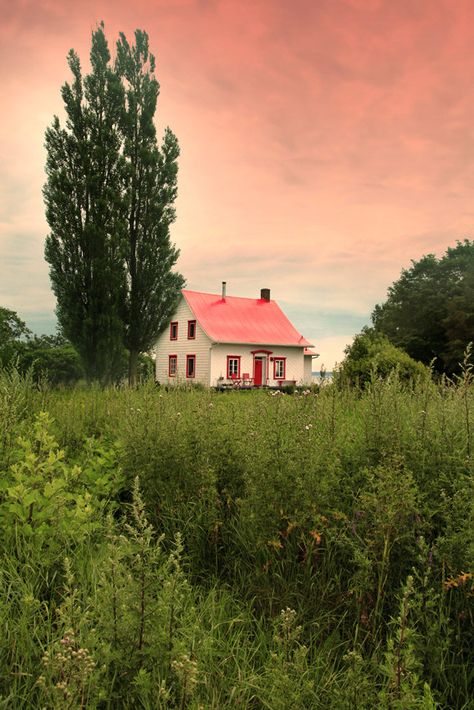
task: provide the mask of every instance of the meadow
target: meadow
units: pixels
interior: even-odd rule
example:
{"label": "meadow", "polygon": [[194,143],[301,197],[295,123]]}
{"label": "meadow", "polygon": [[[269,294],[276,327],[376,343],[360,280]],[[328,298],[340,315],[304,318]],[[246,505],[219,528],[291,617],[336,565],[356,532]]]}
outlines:
{"label": "meadow", "polygon": [[197,389],[164,390],[151,383],[136,388],[55,390],[11,369],[0,372],[0,552],[0,708],[180,708],[357,709],[474,708],[474,387],[468,367],[458,380],[435,382],[427,375],[410,384],[400,382],[395,374],[383,381],[375,379],[363,391],[334,384],[288,394],[265,391],[219,393]]}

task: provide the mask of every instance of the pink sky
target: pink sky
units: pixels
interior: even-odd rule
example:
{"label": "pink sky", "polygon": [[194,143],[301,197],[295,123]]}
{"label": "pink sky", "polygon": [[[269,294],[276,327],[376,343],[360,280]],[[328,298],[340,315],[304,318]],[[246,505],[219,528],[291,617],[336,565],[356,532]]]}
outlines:
{"label": "pink sky", "polygon": [[181,149],[177,219],[171,234],[181,253],[178,265],[190,289],[217,292],[225,279],[230,295],[253,296],[266,286],[300,331],[313,342],[327,368],[342,357],[343,348],[369,319],[373,308],[409,261],[429,252],[440,254],[457,239],[473,237],[474,133],[474,5],[471,0],[157,0],[82,0],[0,0],[1,133],[0,138],[0,305],[16,310],[38,333],[53,330],[55,303],[42,253],[47,230],[41,192],[44,181],[44,131],[55,113],[62,117],[60,86],[69,76],[65,55],[73,46],[87,69],[91,32],[103,18],[111,49],[120,30],[131,40],[136,27],[148,31],[162,89],[156,118],[159,132],[169,124],[179,138]]}

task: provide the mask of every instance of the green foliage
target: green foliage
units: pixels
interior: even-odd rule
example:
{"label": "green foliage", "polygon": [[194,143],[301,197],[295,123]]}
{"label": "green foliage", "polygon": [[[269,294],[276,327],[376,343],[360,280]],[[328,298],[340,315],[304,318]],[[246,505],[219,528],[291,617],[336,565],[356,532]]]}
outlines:
{"label": "green foliage", "polygon": [[121,133],[125,163],[124,172],[124,200],[126,208],[127,237],[125,259],[127,274],[127,290],[125,302],[125,344],[129,352],[129,381],[135,385],[137,377],[137,360],[139,353],[148,351],[155,343],[157,337],[169,321],[184,281],[181,275],[172,271],[179,254],[170,241],[169,229],[175,218],[174,204],[177,194],[177,180],[179,148],[176,136],[167,127],[161,148],[157,144],[154,117],[160,87],[154,75],[155,59],[149,51],[148,35],[138,29],[135,33],[135,45],[131,47],[123,33],[117,43],[116,71],[125,89],[125,105],[122,112]]}
{"label": "green foliage", "polygon": [[22,338],[26,338],[31,334],[25,323],[18,317],[17,313],[6,308],[0,307],[0,366],[8,364],[13,358],[16,352],[16,345]]}
{"label": "green foliage", "polygon": [[84,377],[84,371],[77,352],[72,346],[62,335],[48,336],[32,336],[21,319],[12,311],[0,308],[0,367],[14,369],[24,374],[28,373],[37,382],[46,381],[52,385],[71,385]]}
{"label": "green foliage", "polygon": [[413,358],[429,365],[433,360],[436,371],[451,374],[458,372],[466,346],[473,339],[474,325],[474,242],[466,239],[457,243],[456,247],[449,247],[440,260],[431,254],[412,262],[411,268],[403,270],[401,276],[388,290],[388,298],[384,303],[375,307],[372,318],[376,331],[387,336],[392,343],[405,351]]}
{"label": "green foliage", "polygon": [[7,707],[176,708],[359,708],[470,708],[473,696],[474,582],[472,417],[474,404],[471,365],[467,357],[464,372],[454,381],[435,382],[423,376],[406,387],[399,377],[373,378],[364,390],[327,385],[317,392],[221,394],[191,389],[167,391],[149,384],[135,388],[56,390],[36,387],[12,371],[2,372],[0,392],[6,405],[8,430],[1,453],[0,668],[0,698]]}
{"label": "green foliage", "polygon": [[425,710],[436,710],[437,705],[434,701],[430,686],[426,683],[422,684],[420,677],[422,669],[421,664],[416,652],[416,641],[417,635],[410,618],[412,611],[412,599],[414,592],[413,576],[408,576],[407,580],[401,595],[399,613],[397,617],[391,620],[389,626],[392,633],[388,636],[384,662],[381,668],[387,679],[379,695],[379,707],[393,708],[395,710],[414,710],[419,707]]}
{"label": "green foliage", "polygon": [[65,343],[58,345],[47,336],[31,338],[18,352],[17,365],[22,371],[31,371],[35,381],[45,380],[53,386],[62,385],[72,385],[84,378],[84,372],[81,361],[77,352],[72,345]]}
{"label": "green foliage", "polygon": [[120,199],[122,172],[121,143],[119,125],[124,98],[124,91],[119,78],[110,66],[110,55],[103,29],[99,27],[92,35],[91,73],[83,78],[79,58],[73,50],[69,51],[68,62],[73,78],[72,84],[65,83],[61,91],[67,117],[66,129],[62,127],[57,116],[46,132],[47,180],[44,190],[47,220],[51,230],[46,240],[45,257],[50,266],[52,286],[57,299],[57,316],[63,332],[79,353],[88,378],[108,382],[116,377],[123,345],[122,311],[125,286],[125,275],[123,263],[124,214]]}
{"label": "green foliage", "polygon": [[172,271],[179,254],[170,241],[169,226],[176,219],[173,206],[177,193],[177,161],[179,150],[176,136],[167,128],[161,149],[157,144],[154,117],[159,88],[154,72],[154,57],[149,53],[147,33],[136,30],[135,45],[131,47],[122,33],[117,44],[117,57],[113,66],[102,23],[92,34],[91,73],[83,77],[78,55],[71,49],[67,59],[74,81],[63,86],[62,95],[67,116],[66,128],[62,127],[57,116],[46,133],[47,165],[47,182],[44,189],[46,215],[51,231],[46,240],[45,257],[49,264],[53,289],[57,299],[57,316],[64,333],[79,353],[88,379],[108,383],[116,381],[121,375],[123,350],[128,349],[130,382],[136,384],[139,353],[148,351],[168,321],[184,281],[181,275]]}
{"label": "green foliage", "polygon": [[34,397],[33,382],[30,371],[23,375],[12,365],[6,368],[0,369],[0,471],[8,466],[12,455],[12,449],[11,444],[15,437],[19,433],[22,421],[27,417],[33,405]]}
{"label": "green foliage", "polygon": [[71,466],[65,463],[65,452],[59,449],[58,445],[50,433],[51,420],[47,413],[40,413],[34,422],[30,437],[18,439],[17,448],[14,455],[16,460],[4,474],[0,486],[2,501],[0,525],[4,539],[20,561],[31,559],[41,560],[42,564],[54,565],[62,556],[69,540],[74,539],[75,544],[80,544],[98,532],[101,526],[100,517],[104,504],[113,492],[117,492],[121,480],[116,469],[116,461],[111,462],[114,468],[114,477],[107,477],[107,469],[110,465],[110,458],[95,446],[89,446],[85,472],[78,466]]}
{"label": "green foliage", "polygon": [[345,358],[336,376],[336,380],[341,384],[349,383],[356,386],[364,387],[376,378],[385,378],[395,373],[402,382],[408,382],[417,377],[426,375],[426,370],[421,363],[415,361],[401,349],[394,346],[386,337],[375,332],[371,329],[366,328],[360,334],[356,335],[352,344],[345,349]]}
{"label": "green foliage", "polygon": [[288,707],[295,708],[314,707],[317,700],[317,695],[308,657],[308,648],[301,641],[302,627],[297,625],[295,610],[288,608],[282,610],[274,625],[273,648],[271,652],[267,668],[263,672],[261,680],[262,687],[259,695],[264,707],[270,707],[276,710],[283,710]]}

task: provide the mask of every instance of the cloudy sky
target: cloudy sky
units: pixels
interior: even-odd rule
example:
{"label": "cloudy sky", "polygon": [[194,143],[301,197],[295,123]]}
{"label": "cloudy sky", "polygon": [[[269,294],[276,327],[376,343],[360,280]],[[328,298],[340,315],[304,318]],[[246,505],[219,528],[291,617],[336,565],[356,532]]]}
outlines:
{"label": "cloudy sky", "polygon": [[63,117],[59,87],[69,76],[65,55],[73,46],[87,69],[91,33],[102,19],[112,48],[120,30],[131,40],[136,27],[148,31],[162,89],[156,118],[160,134],[168,124],[179,137],[181,149],[177,217],[171,236],[182,252],[178,265],[190,289],[218,292],[223,279],[230,295],[255,296],[266,286],[300,331],[313,342],[327,368],[342,358],[343,348],[370,318],[370,314],[405,265],[427,253],[441,254],[458,239],[474,236],[474,1],[468,0],[101,0],[0,0],[0,305],[14,310],[38,333],[55,331],[54,306],[43,250],[47,230],[41,192],[44,181],[44,133],[54,114]]}

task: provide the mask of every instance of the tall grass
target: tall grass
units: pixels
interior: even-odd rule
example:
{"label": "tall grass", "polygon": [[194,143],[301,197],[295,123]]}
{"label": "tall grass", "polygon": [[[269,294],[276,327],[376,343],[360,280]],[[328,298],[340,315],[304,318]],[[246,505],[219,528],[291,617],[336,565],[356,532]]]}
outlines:
{"label": "tall grass", "polygon": [[435,383],[428,377],[408,385],[393,377],[371,383],[364,392],[331,385],[309,393],[217,393],[201,390],[164,390],[149,384],[133,391],[124,389],[55,391],[9,371],[0,373],[2,584],[0,590],[0,615],[4,632],[0,641],[0,701],[5,707],[282,708],[474,708],[474,630],[473,383],[468,366],[459,381]]}

